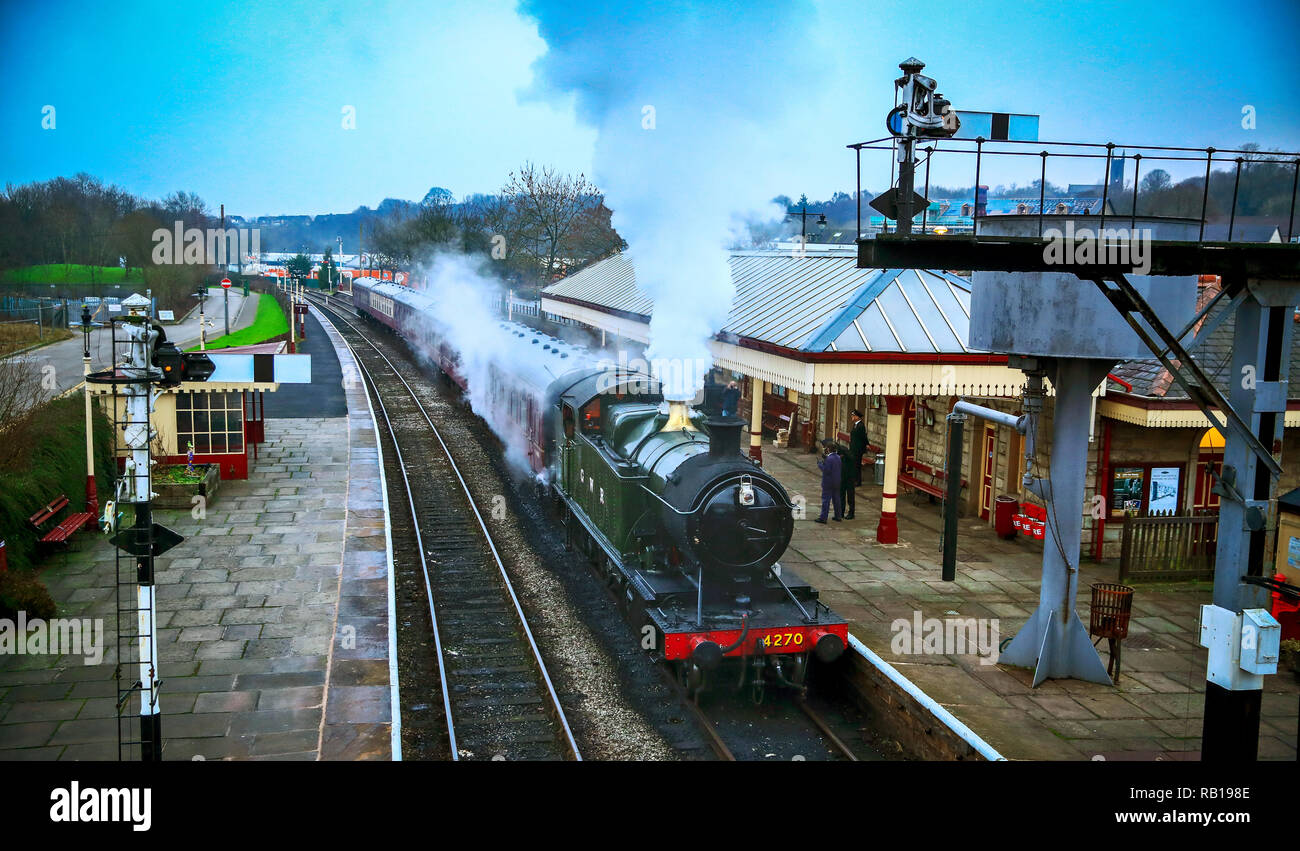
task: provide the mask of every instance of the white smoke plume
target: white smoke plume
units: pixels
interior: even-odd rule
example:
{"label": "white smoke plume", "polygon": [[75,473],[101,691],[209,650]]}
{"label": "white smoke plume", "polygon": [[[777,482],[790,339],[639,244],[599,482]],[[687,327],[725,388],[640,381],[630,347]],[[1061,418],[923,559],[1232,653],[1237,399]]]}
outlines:
{"label": "white smoke plume", "polygon": [[500,291],[500,282],[482,266],[486,261],[452,253],[439,253],[423,263],[417,275],[428,283],[418,292],[432,303],[421,316],[428,328],[416,328],[407,336],[413,348],[433,363],[436,352],[421,350],[425,336],[441,341],[459,354],[458,372],[468,383],[467,399],[475,412],[489,424],[506,447],[507,461],[521,470],[529,469],[527,432],[512,417],[508,399],[492,398],[491,369],[495,368],[511,376],[508,383],[517,387],[519,378],[535,388],[545,389],[552,381],[567,372],[594,364],[593,359],[564,346],[570,357],[561,357],[544,347],[554,344],[539,332],[518,336],[523,326],[507,324],[491,301]]}
{"label": "white smoke plume", "polygon": [[535,64],[537,94],[575,96],[582,118],[599,131],[594,158],[595,182],[606,194],[616,228],[627,241],[639,288],[654,300],[649,357],[694,365],[679,386],[664,385],[665,396],[684,400],[697,394],[712,358],[708,340],[725,325],[734,293],[726,250],[744,219],[770,219],[786,212],[772,204],[773,182],[765,177],[800,152],[778,149],[768,141],[773,123],[789,120],[787,106],[800,98],[800,91],[817,84],[820,76],[807,26],[816,13],[808,2],[692,3],[521,0],[520,10],[536,19],[550,51]]}

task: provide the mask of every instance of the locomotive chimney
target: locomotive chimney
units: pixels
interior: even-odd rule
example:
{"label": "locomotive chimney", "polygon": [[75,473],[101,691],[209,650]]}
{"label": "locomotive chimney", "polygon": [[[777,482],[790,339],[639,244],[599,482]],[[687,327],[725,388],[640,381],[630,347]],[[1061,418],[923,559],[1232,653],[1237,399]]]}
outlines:
{"label": "locomotive chimney", "polygon": [[740,443],[742,430],[747,426],[746,420],[737,416],[714,416],[705,421],[710,436],[709,450],[710,457],[734,457],[740,453]]}

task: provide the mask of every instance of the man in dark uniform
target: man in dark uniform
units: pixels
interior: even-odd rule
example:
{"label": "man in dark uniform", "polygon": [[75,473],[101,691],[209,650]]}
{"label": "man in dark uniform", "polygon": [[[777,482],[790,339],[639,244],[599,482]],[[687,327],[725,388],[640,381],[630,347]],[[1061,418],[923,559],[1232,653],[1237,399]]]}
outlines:
{"label": "man in dark uniform", "polygon": [[852,423],[850,430],[850,441],[842,475],[842,479],[844,491],[843,502],[846,509],[845,519],[853,519],[855,514],[855,489],[861,482],[861,465],[868,441],[861,411],[855,409],[851,411]]}
{"label": "man in dark uniform", "polygon": [[728,383],[727,387],[722,393],[721,411],[723,416],[734,416],[738,414],[738,407],[741,395],[737,382],[733,380]]}

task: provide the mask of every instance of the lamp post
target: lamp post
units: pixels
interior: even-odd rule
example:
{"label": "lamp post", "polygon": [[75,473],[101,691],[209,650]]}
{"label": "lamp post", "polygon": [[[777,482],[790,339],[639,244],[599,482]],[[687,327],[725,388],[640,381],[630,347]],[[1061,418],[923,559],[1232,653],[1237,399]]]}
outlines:
{"label": "lamp post", "polygon": [[[809,214],[806,204],[802,204],[799,212],[788,211],[788,217],[800,216],[801,222],[801,242],[806,245],[807,243],[807,217]],[[819,232],[824,232],[827,225],[826,215],[822,212],[813,211],[812,214],[818,216],[816,224]]]}
{"label": "lamp post", "polygon": [[99,510],[98,505],[94,463],[93,440],[92,405],[89,377],[91,370],[91,360],[90,337],[93,326],[91,313],[88,304],[83,302],[81,319],[83,338],[83,365],[84,391],[87,475],[85,490],[85,512],[98,516]]}
{"label": "lamp post", "polygon": [[208,292],[206,285],[203,285],[195,295],[200,299],[200,351],[206,351],[206,330],[205,303]]}

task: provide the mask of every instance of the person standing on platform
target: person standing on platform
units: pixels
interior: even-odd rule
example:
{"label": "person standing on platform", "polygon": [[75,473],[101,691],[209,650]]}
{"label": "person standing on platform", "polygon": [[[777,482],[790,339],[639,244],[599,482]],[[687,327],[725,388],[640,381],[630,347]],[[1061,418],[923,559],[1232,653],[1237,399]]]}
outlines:
{"label": "person standing on platform", "polygon": [[821,455],[817,464],[822,473],[821,514],[814,522],[826,525],[828,512],[832,502],[834,505],[833,521],[842,521],[843,505],[841,489],[841,480],[842,460],[830,440],[823,440]]}
{"label": "person standing on platform", "polygon": [[861,484],[861,467],[868,441],[861,410],[855,409],[851,411],[852,423],[850,430],[850,441],[847,453],[846,464],[847,469],[841,472],[846,483],[844,505],[846,512],[845,519],[853,519],[855,515],[855,488]]}
{"label": "person standing on platform", "polygon": [[722,416],[732,416],[737,414],[741,393],[735,380],[729,382],[722,394],[721,407]]}

